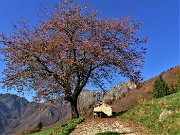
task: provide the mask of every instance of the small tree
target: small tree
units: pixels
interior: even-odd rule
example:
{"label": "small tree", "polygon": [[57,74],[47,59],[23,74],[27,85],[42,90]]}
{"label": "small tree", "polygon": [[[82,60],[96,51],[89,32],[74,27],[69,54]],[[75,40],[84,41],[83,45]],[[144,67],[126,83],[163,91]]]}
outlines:
{"label": "small tree", "polygon": [[180,73],[179,71],[178,78],[178,83],[177,92],[180,92]]}
{"label": "small tree", "polygon": [[37,126],[37,127],[40,131],[43,127],[43,123],[41,122],[39,122]]}
{"label": "small tree", "polygon": [[142,79],[141,74],[142,65],[144,60],[144,55],[146,51],[146,48],[142,47],[142,43],[146,42],[146,39],[138,38],[139,29],[142,23],[138,23],[134,20],[130,20],[130,16],[125,17],[122,19],[119,18],[115,19],[98,19],[97,17],[98,13],[87,6],[82,6],[71,0],[67,0],[55,5],[55,10],[50,14],[45,14],[45,18],[41,17],[39,25],[32,28],[24,21],[18,25],[14,25],[14,31],[9,37],[3,33],[0,36],[2,39],[1,43],[6,46],[0,48],[7,66],[4,72],[3,84],[9,89],[16,88],[18,92],[22,92],[25,90],[35,90],[37,99],[51,100],[62,96],[71,103],[72,118],[79,117],[77,105],[77,100],[80,93],[87,83],[102,86],[105,80],[113,77],[114,73],[123,77],[127,77],[136,82]]}
{"label": "small tree", "polygon": [[169,94],[169,88],[167,84],[164,80],[161,74],[160,76],[158,76],[154,83],[153,88],[153,96],[154,98],[158,98],[163,97]]}

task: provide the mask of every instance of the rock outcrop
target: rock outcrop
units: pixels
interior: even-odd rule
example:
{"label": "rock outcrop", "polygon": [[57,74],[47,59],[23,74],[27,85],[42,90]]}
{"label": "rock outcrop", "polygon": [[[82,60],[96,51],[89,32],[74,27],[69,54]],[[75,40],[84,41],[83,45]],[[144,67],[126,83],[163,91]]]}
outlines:
{"label": "rock outcrop", "polygon": [[172,110],[164,109],[160,115],[159,117],[159,121],[163,121],[164,120],[168,117],[174,112],[170,111]]}
{"label": "rock outcrop", "polygon": [[117,99],[122,97],[123,95],[123,93],[130,91],[132,89],[136,88],[136,85],[133,83],[129,81],[128,82],[124,82],[120,83],[114,87],[109,90],[104,91],[92,90],[83,90],[80,95],[78,100],[79,102],[79,107],[80,113],[86,116],[90,117],[92,112],[93,105],[97,104],[100,101],[102,101],[106,103],[109,103]]}

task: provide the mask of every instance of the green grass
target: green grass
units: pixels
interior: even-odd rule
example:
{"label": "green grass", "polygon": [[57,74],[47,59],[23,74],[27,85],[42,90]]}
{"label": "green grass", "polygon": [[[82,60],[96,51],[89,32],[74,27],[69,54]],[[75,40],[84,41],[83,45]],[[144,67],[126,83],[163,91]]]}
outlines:
{"label": "green grass", "polygon": [[[160,134],[167,135],[165,134],[172,135],[179,135],[180,133],[180,92],[176,92],[178,93],[175,93],[165,97],[157,99],[153,99],[152,101],[146,101],[141,103],[135,107],[122,114],[117,117],[119,118],[128,119],[146,127],[150,129],[152,133],[156,134]],[[161,122],[159,120],[159,116],[164,109],[168,109],[173,111],[173,114],[172,114],[167,118]]]}
{"label": "green grass", "polygon": [[72,132],[70,131],[73,131],[76,126],[77,125],[83,121],[84,121],[84,118],[76,118],[78,119],[74,119],[70,121],[65,124],[63,124],[63,127],[61,131],[60,129],[60,133],[59,131],[56,135],[68,135],[68,134]]}
{"label": "green grass", "polygon": [[55,127],[45,130],[43,130],[43,131],[31,134],[32,135],[48,135],[52,134],[59,135],[67,135],[75,128],[77,124],[82,123],[80,122],[84,121],[84,118],[80,117],[80,118],[70,120],[66,122],[61,124],[62,125],[56,126]]}
{"label": "green grass", "polygon": [[95,135],[120,135],[120,133],[108,131],[106,132],[98,133]]}

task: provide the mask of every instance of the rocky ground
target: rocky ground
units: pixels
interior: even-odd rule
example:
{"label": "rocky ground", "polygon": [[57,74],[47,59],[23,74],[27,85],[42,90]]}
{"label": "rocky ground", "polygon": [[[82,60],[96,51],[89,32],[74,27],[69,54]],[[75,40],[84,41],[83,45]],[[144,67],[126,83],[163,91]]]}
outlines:
{"label": "rocky ground", "polygon": [[153,135],[148,130],[143,127],[140,126],[133,123],[127,122],[129,121],[122,120],[115,118],[100,118],[92,119],[94,118],[89,118],[82,122],[81,124],[77,125],[75,129],[70,135],[95,135],[96,133],[109,131],[116,132],[123,134],[130,135]]}

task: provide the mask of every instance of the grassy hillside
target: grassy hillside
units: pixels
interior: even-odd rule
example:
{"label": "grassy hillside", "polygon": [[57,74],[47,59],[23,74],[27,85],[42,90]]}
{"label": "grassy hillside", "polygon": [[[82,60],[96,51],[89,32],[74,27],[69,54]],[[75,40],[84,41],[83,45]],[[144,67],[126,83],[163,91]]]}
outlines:
{"label": "grassy hillside", "polygon": [[[154,99],[150,101],[145,101],[141,103],[135,107],[129,110],[123,114],[117,117],[119,118],[128,119],[146,127],[150,129],[153,133],[157,134],[161,134],[165,135],[166,134],[175,135],[179,135],[180,133],[180,92],[176,92],[178,93],[175,93],[165,97],[157,99]],[[164,109],[170,110],[173,112],[169,117],[164,120],[160,122],[159,119],[159,117],[161,113]]]}
{"label": "grassy hillside", "polygon": [[[141,102],[145,100],[151,100],[152,98],[152,90],[154,82],[156,79],[157,76],[147,80],[142,83],[140,88],[139,89],[135,89],[125,93],[118,99],[112,102],[112,106],[115,111],[119,112],[123,111],[128,110],[135,106]],[[177,66],[172,68],[167,70],[168,71],[164,71],[160,74],[162,74],[163,78],[167,83],[170,89],[171,93],[172,93],[177,89],[178,83],[178,76],[180,73],[180,66]]]}
{"label": "grassy hillside", "polygon": [[70,120],[66,122],[61,124],[62,125],[56,126],[54,127],[49,129],[40,131],[40,132],[33,133],[30,135],[67,135],[75,128],[77,124],[82,123],[80,122],[84,121],[84,118],[80,117],[80,118]]}

